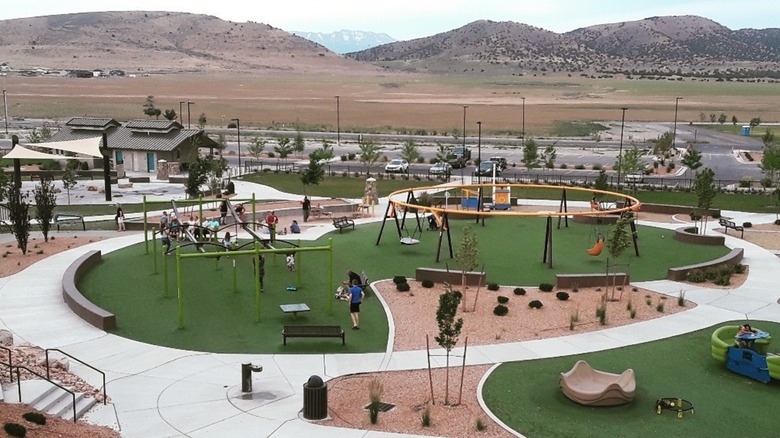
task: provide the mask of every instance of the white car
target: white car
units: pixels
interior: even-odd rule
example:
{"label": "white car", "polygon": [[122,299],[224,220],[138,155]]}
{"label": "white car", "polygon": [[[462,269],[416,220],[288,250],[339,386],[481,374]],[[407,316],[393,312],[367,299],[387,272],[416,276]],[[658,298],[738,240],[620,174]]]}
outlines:
{"label": "white car", "polygon": [[449,176],[452,172],[453,166],[448,163],[449,162],[441,161],[434,164],[429,170],[430,175],[440,175]]}
{"label": "white car", "polygon": [[385,172],[390,173],[407,173],[409,165],[407,161],[402,159],[394,159],[388,163],[385,167]]}

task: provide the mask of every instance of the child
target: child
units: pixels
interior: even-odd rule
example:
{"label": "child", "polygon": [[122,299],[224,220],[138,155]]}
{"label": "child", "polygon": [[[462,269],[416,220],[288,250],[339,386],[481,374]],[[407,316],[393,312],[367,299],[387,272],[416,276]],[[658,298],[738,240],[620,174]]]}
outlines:
{"label": "child", "polygon": [[295,257],[293,253],[289,253],[291,254],[287,254],[286,259],[287,267],[288,271],[293,272],[295,271]]}

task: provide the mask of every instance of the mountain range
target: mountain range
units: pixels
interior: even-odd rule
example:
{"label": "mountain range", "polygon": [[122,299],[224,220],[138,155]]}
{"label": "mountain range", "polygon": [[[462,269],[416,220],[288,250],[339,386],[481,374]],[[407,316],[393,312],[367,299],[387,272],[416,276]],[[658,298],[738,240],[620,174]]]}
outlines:
{"label": "mountain range", "polygon": [[116,69],[170,72],[226,71],[260,73],[277,71],[292,72],[340,71],[355,74],[383,69],[440,73],[463,73],[497,71],[521,75],[562,73],[588,75],[691,76],[725,78],[780,78],[780,29],[730,29],[704,17],[694,16],[653,17],[637,21],[594,25],[561,34],[522,23],[479,20],[450,31],[414,40],[393,42],[343,55],[325,47],[325,40],[373,41],[386,35],[352,31],[306,36],[322,42],[316,43],[268,24],[230,22],[212,16],[174,12],[99,12],[48,16],[0,21],[0,63],[6,69],[32,69],[39,67],[50,69]]}
{"label": "mountain range", "polygon": [[379,33],[356,30],[342,30],[340,31],[327,33],[317,32],[293,31],[292,33],[319,44],[336,53],[342,54],[364,50],[381,45],[398,41],[385,33]]}

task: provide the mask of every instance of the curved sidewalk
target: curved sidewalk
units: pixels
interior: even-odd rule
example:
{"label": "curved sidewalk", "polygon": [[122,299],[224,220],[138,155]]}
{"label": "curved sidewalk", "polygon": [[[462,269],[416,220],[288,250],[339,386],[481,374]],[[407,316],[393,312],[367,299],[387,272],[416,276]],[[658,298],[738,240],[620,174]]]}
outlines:
{"label": "curved sidewalk", "polygon": [[[63,272],[72,261],[92,248],[108,253],[143,239],[139,233],[122,233],[120,237],[93,243],[52,256],[13,276],[0,279],[0,327],[14,332],[16,343],[27,342],[47,348],[60,348],[107,372],[108,394],[114,404],[95,410],[87,417],[87,421],[114,424],[126,437],[245,436],[389,437],[397,434],[320,426],[300,419],[303,385],[312,374],[327,379],[351,373],[425,368],[427,364],[425,351],[405,351],[367,354],[285,355],[220,354],[181,350],[146,344],[103,332],[81,320],[70,311],[61,298],[60,283]],[[728,320],[739,319],[762,319],[780,322],[780,307],[774,274],[780,267],[780,260],[765,249],[733,237],[726,237],[726,245],[745,247],[745,264],[750,265],[750,276],[741,287],[728,290],[710,289],[662,280],[643,282],[641,286],[676,297],[682,288],[687,298],[699,304],[695,309],[665,317],[626,326],[556,338],[496,345],[470,346],[467,364],[483,364],[580,354],[651,341],[697,330]],[[264,371],[253,375],[255,391],[247,396],[240,391],[240,366],[247,362],[263,365]],[[757,215],[728,212],[738,219],[749,216],[754,223],[773,221],[775,215]],[[74,364],[71,370],[99,387],[99,382],[85,369]],[[314,238],[334,228],[323,225],[306,238]],[[679,224],[652,224],[675,229]],[[434,366],[445,365],[434,358]]]}

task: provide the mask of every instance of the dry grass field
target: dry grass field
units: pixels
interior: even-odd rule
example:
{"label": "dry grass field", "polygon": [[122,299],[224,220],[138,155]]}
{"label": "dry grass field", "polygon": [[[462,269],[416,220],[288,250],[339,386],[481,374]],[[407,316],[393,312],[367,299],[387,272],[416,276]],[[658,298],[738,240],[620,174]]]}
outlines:
{"label": "dry grass field", "polygon": [[297,124],[304,130],[336,130],[336,95],[340,96],[340,125],[342,131],[400,132],[404,130],[420,130],[449,134],[463,125],[463,106],[467,105],[467,130],[476,132],[476,121],[483,121],[483,133],[519,135],[522,124],[522,97],[525,97],[525,122],[528,135],[543,136],[549,134],[553,121],[620,121],[621,107],[628,107],[626,121],[656,121],[669,122],[673,121],[675,96],[681,96],[678,123],[699,122],[700,113],[736,115],[741,123],[758,116],[765,122],[780,121],[780,108],[776,105],[780,92],[776,85],[759,83],[593,79],[565,76],[482,76],[478,74],[454,76],[383,72],[361,68],[349,73],[336,68],[318,73],[297,73],[259,72],[255,74],[220,72],[154,74],[147,76],[90,79],[6,76],[4,80],[8,93],[9,115],[15,118],[48,118],[64,121],[74,116],[107,116],[122,120],[144,118],[142,107],[147,95],[154,95],[158,108],[179,110],[179,101],[192,101],[191,120],[195,124],[199,114],[205,113],[210,127],[225,126],[231,118],[241,118],[241,127],[291,129]]}

